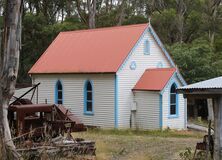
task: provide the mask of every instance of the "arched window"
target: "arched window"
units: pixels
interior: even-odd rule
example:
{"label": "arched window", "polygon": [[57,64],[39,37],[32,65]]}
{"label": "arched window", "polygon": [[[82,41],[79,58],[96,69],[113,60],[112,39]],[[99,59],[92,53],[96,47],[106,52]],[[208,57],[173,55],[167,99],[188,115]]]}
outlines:
{"label": "arched window", "polygon": [[58,104],[63,104],[63,88],[62,84],[60,80],[58,80],[56,84],[55,91],[55,103]]}
{"label": "arched window", "polygon": [[149,55],[150,53],[150,43],[148,39],[144,41],[144,55]]}
{"label": "arched window", "polygon": [[176,84],[175,83],[173,84],[172,85],[170,89],[170,115],[177,115],[178,111],[178,109],[177,96],[178,96],[176,92]]}
{"label": "arched window", "polygon": [[92,114],[93,112],[93,87],[91,81],[87,80],[85,83],[84,90],[84,113],[87,114]]}

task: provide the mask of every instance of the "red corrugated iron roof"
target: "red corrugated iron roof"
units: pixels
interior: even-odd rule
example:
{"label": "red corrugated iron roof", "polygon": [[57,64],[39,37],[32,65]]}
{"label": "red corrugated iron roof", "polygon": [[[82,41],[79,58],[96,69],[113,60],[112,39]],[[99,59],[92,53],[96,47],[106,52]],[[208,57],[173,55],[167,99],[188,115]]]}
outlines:
{"label": "red corrugated iron roof", "polygon": [[142,34],[148,26],[148,24],[140,24],[138,25],[134,25],[115,27],[75,31],[61,32],[44,53],[29,71],[30,74],[41,73],[108,73],[112,73],[117,72],[118,69],[124,61],[131,50],[139,39]]}
{"label": "red corrugated iron roof", "polygon": [[141,77],[133,89],[134,90],[139,90],[156,91],[161,91],[165,86],[172,76],[176,70],[175,68],[157,68],[153,69],[147,69]]}

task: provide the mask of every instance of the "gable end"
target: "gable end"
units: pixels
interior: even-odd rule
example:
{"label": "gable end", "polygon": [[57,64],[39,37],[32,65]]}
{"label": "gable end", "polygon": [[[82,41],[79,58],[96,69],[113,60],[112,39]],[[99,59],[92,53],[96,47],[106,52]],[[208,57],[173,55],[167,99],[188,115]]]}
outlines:
{"label": "gable end", "polygon": [[169,54],[165,48],[163,44],[154,30],[150,24],[148,28],[149,33],[153,36],[158,45],[161,49],[169,61],[172,66],[172,67],[176,67],[176,66]]}

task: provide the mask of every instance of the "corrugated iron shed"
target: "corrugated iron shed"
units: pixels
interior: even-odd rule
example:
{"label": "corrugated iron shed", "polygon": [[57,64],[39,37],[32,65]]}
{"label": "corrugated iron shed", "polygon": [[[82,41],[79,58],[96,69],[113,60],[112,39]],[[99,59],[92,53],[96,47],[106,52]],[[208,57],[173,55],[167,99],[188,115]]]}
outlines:
{"label": "corrugated iron shed", "polygon": [[189,85],[178,88],[178,90],[195,90],[210,89],[222,89],[222,76],[220,77],[219,77],[203,81]]}
{"label": "corrugated iron shed", "polygon": [[154,69],[147,69],[137,83],[133,89],[134,90],[154,91],[160,91],[165,87],[167,83],[175,72],[177,70],[174,68],[156,68]]}
{"label": "corrugated iron shed", "polygon": [[222,114],[222,76],[220,77],[219,77],[207,80],[189,85],[182,87],[181,87],[176,90],[180,93],[183,93],[185,98],[190,99],[212,99],[213,103],[213,107],[214,121],[214,159],[217,160],[221,160],[222,158],[222,149],[221,151],[222,145],[222,141],[221,136],[222,138],[222,131],[221,133],[222,127],[222,118],[221,120]]}

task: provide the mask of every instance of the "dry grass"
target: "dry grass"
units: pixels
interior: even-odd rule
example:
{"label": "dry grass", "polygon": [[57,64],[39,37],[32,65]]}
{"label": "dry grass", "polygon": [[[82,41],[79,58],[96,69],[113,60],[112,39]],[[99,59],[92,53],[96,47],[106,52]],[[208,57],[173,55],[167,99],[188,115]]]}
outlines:
{"label": "dry grass", "polygon": [[143,131],[121,130],[89,130],[88,132],[80,133],[73,133],[74,137],[86,138],[84,139],[96,141],[96,160],[119,160],[117,159],[126,160],[170,160],[179,159],[179,153],[185,150],[186,147],[194,148],[196,143],[197,142],[202,140],[202,134],[197,132],[185,131],[169,131],[171,130],[163,131]]}

